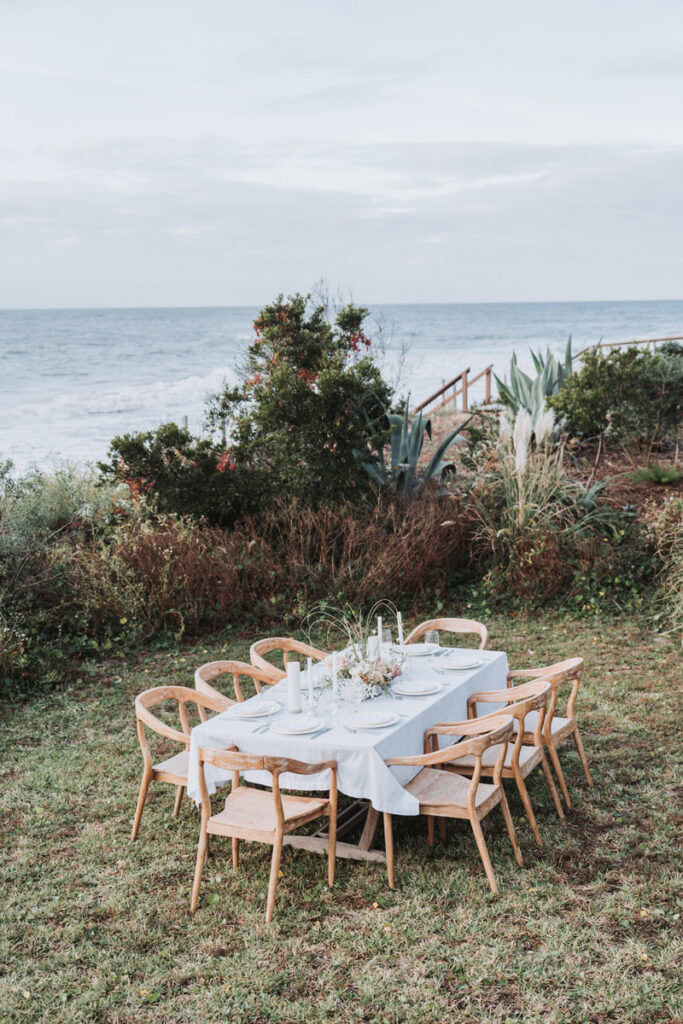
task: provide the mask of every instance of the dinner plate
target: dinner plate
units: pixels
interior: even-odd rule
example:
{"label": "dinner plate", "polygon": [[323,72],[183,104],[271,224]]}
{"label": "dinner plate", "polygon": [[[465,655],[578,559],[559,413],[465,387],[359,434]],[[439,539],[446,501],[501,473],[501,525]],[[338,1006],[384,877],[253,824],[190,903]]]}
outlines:
{"label": "dinner plate", "polygon": [[404,680],[394,684],[393,691],[397,694],[404,696],[424,696],[433,694],[441,690],[441,684],[432,680]]}
{"label": "dinner plate", "polygon": [[359,709],[348,714],[347,724],[356,729],[366,729],[370,730],[379,728],[383,728],[394,724],[400,720],[400,716],[396,713],[390,710],[385,709],[371,710]]}
{"label": "dinner plate", "polygon": [[271,727],[271,731],[285,735],[302,735],[318,731],[324,727],[324,723],[321,718],[313,717],[304,717],[298,720],[299,716],[292,716],[277,722]]}
{"label": "dinner plate", "polygon": [[233,717],[247,719],[264,717],[276,713],[280,710],[280,706],[276,701],[270,700],[263,700],[252,704],[251,702],[239,703],[232,706],[228,710],[229,715]]}
{"label": "dinner plate", "polygon": [[394,651],[408,658],[426,656],[430,656],[439,650],[439,645],[431,643],[415,643],[417,644],[397,645],[393,647]]}
{"label": "dinner plate", "polygon": [[435,667],[438,672],[463,671],[480,667],[485,662],[481,659],[473,658],[467,658],[458,659],[451,657],[443,657],[436,662]]}

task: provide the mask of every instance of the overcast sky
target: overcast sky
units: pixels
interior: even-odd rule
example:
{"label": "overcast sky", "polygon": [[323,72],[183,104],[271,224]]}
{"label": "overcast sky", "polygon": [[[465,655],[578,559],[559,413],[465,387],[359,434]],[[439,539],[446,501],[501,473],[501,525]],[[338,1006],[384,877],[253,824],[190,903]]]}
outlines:
{"label": "overcast sky", "polygon": [[677,298],[683,297],[683,1],[362,0],[0,0],[0,307],[259,304],[281,291],[305,290],[321,276],[368,302]]}

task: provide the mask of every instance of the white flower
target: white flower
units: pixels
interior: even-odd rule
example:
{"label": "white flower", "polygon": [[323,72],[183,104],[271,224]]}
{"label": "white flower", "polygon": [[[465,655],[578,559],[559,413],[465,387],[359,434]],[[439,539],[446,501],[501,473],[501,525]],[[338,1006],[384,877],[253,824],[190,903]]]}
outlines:
{"label": "white flower", "polygon": [[531,439],[532,433],[532,423],[530,414],[524,407],[519,408],[515,421],[513,435],[514,447],[516,451],[522,443],[525,448]]}
{"label": "white flower", "polygon": [[527,443],[525,440],[521,440],[516,444],[515,455],[515,467],[517,472],[521,477],[525,473],[527,465]]}
{"label": "white flower", "polygon": [[539,414],[534,425],[534,432],[537,444],[542,445],[550,441],[555,427],[555,418],[552,409],[549,409]]}
{"label": "white flower", "polygon": [[506,412],[502,411],[499,418],[499,435],[500,443],[506,445],[510,445],[512,438],[512,428]]}

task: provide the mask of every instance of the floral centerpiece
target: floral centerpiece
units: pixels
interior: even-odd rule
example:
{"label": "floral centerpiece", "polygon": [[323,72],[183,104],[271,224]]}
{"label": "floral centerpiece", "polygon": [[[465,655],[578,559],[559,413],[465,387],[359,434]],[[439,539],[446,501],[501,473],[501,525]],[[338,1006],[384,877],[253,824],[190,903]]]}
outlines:
{"label": "floral centerpiece", "polygon": [[[343,609],[320,606],[310,612],[305,621],[310,630],[313,626],[327,631],[329,637],[327,646],[342,647],[341,652],[335,657],[337,682],[344,699],[350,701],[361,701],[385,695],[393,681],[402,671],[404,660],[389,644],[382,644],[375,626],[377,613],[385,609],[393,610],[393,606],[388,601],[377,602],[364,619],[350,607]],[[325,662],[332,670],[333,658],[329,655]],[[330,683],[332,679],[330,672],[326,674],[326,682]]]}

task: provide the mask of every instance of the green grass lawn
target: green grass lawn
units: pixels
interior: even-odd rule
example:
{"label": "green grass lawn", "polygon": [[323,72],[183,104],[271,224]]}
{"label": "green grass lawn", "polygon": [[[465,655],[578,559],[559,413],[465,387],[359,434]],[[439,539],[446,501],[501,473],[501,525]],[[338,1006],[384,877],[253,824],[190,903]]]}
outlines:
{"label": "green grass lawn", "polygon": [[174,788],[157,783],[144,815],[138,842],[129,837],[142,763],[134,727],[133,696],[145,687],[174,681],[191,685],[194,667],[217,656],[248,658],[248,640],[157,651],[91,668],[79,688],[3,709],[0,806],[1,822],[0,1021],[6,1022],[282,1022],[559,1022],[660,1022],[680,1019],[680,847],[676,817],[680,716],[673,693],[682,667],[676,647],[627,619],[579,623],[551,615],[530,621],[498,617],[490,620],[490,648],[508,650],[512,666],[542,664],[580,653],[587,659],[578,711],[596,788],[589,791],[573,747],[561,753],[574,803],[565,823],[557,819],[540,772],[528,780],[546,849],[537,852],[518,796],[508,793],[527,868],[516,867],[499,811],[486,818],[485,830],[501,893],[492,898],[468,823],[449,822],[447,841],[428,848],[424,819],[395,818],[397,889],[389,891],[383,866],[339,861],[335,888],[327,891],[325,858],[285,848],[274,923],[263,922],[271,849],[243,843],[240,872],[232,873],[229,841],[214,840],[195,918],[189,912],[199,815],[187,799],[177,820],[171,817]]}

